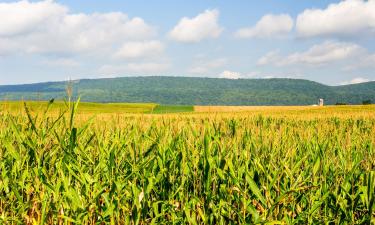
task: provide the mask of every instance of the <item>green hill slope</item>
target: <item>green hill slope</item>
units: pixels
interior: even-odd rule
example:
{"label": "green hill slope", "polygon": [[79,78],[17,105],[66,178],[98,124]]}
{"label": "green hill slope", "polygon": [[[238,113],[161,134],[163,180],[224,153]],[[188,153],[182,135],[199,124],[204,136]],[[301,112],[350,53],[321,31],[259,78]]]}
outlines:
{"label": "green hill slope", "polygon": [[[178,105],[307,105],[316,104],[319,98],[324,98],[327,104],[334,104],[337,102],[342,102],[350,104],[359,104],[366,100],[371,100],[375,103],[375,82],[340,86],[329,86],[307,80],[295,79],[240,79],[236,80],[212,78],[168,77],[125,77],[121,78],[99,79],[87,79],[74,81],[74,93],[75,97],[80,95],[82,101],[93,102],[151,102],[163,104]],[[23,99],[32,100],[47,100],[51,98],[63,99],[66,95],[65,92],[66,82],[50,82],[43,83],[20,85],[12,85],[0,86],[0,99],[17,100]]]}

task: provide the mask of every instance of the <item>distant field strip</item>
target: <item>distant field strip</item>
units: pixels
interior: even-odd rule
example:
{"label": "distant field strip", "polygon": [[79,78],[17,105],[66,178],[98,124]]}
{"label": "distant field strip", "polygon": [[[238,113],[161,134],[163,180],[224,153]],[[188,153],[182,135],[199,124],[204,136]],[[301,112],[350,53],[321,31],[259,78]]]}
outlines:
{"label": "distant field strip", "polygon": [[[81,102],[77,112],[79,114],[111,114],[148,113],[163,114],[167,113],[171,113],[194,112],[194,106],[176,105],[161,105],[154,103],[95,103]],[[46,101],[4,101],[0,103],[0,111],[6,111],[15,113],[24,112],[24,102],[28,106],[31,112],[36,112],[44,110],[49,103]],[[67,108],[67,102],[57,101],[51,107],[51,112],[58,112],[62,109]]]}
{"label": "distant field strip", "polygon": [[341,117],[345,117],[349,116],[354,117],[371,117],[375,116],[375,105],[355,105],[353,106],[325,106],[321,107],[315,106],[194,106],[194,111],[198,113],[220,113],[221,115],[228,114],[241,114],[245,113],[248,115],[253,114],[260,114],[268,116],[298,116],[302,117],[306,119],[310,117],[335,117],[333,116]]}
{"label": "distant field strip", "polygon": [[[111,113],[115,114],[128,113],[150,113],[157,104],[149,103],[80,103],[80,106],[77,112],[79,114],[106,114]],[[14,101],[10,102],[1,102],[0,105],[1,105],[0,109],[11,112],[16,113],[24,111],[24,102],[18,101]],[[29,107],[31,112],[35,112],[42,111],[47,107],[48,102],[27,101],[25,104]],[[55,102],[51,107],[51,113],[56,113],[63,109],[67,107],[67,103],[61,102]]]}
{"label": "distant field strip", "polygon": [[[370,117],[375,116],[375,105],[342,106],[326,106],[322,107],[306,106],[206,106],[172,105],[161,105],[154,103],[95,103],[81,102],[76,115],[82,115],[85,117],[101,114],[101,117],[134,114],[170,114],[193,113],[197,114],[208,113],[219,113],[223,116],[226,114],[230,115],[234,113],[239,114],[246,112],[246,115],[257,115],[259,114],[271,116],[283,116],[287,115],[291,116],[312,117],[330,117],[334,116],[341,117],[349,115],[359,117]],[[20,113],[24,112],[24,102],[20,101],[4,101],[0,103],[0,111],[5,111],[15,113]],[[48,104],[48,101],[24,101],[32,113],[43,112]],[[51,105],[50,113],[57,113],[67,108],[67,103],[60,101],[58,101]]]}
{"label": "distant field strip", "polygon": [[156,114],[165,113],[176,113],[189,112],[193,112],[194,110],[194,106],[178,105],[157,105],[153,110],[152,112]]}
{"label": "distant field strip", "polygon": [[199,112],[235,112],[256,111],[261,111],[268,110],[266,111],[272,110],[276,111],[281,110],[291,110],[295,109],[296,110],[310,109],[313,107],[309,106],[194,106],[194,111]]}

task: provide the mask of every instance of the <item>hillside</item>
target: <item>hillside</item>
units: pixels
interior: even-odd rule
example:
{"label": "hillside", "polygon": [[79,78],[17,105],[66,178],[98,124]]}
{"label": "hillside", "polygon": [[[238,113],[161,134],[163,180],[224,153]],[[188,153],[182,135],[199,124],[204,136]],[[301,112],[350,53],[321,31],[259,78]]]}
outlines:
{"label": "hillside", "polygon": [[[82,101],[93,102],[151,102],[163,104],[196,105],[307,105],[316,104],[319,98],[324,98],[327,104],[334,104],[338,102],[353,104],[359,104],[366,100],[370,100],[375,103],[375,82],[340,86],[328,86],[312,81],[297,79],[240,79],[236,80],[212,78],[168,77],[125,77],[121,78],[91,79],[86,79],[74,81],[74,93],[75,97],[80,94]],[[0,86],[0,98],[3,100],[47,100],[51,98],[62,99],[66,96],[65,92],[66,82],[49,82],[45,83],[18,85],[6,85]]]}

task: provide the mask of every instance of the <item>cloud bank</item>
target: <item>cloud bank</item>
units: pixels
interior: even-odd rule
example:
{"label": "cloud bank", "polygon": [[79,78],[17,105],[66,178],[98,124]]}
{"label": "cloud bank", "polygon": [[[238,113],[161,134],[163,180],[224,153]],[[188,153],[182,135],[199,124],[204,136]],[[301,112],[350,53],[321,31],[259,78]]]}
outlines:
{"label": "cloud bank", "polygon": [[49,54],[62,54],[95,53],[106,50],[111,50],[126,40],[142,40],[151,38],[157,33],[154,27],[146,23],[143,19],[138,17],[130,18],[125,14],[120,12],[100,13],[88,14],[80,13],[76,14],[70,13],[68,8],[53,1],[43,1],[37,2],[22,1],[13,3],[0,3],[0,54],[15,54],[26,53]]}
{"label": "cloud bank", "polygon": [[238,30],[235,34],[236,37],[241,38],[276,38],[286,36],[293,28],[294,23],[292,17],[287,14],[283,14],[277,15],[269,14],[264,16],[258,21],[254,27],[243,28]]}
{"label": "cloud bank", "polygon": [[274,65],[278,66],[297,65],[305,65],[318,66],[327,64],[332,63],[354,57],[360,55],[364,51],[363,48],[356,44],[351,43],[330,41],[327,41],[322,43],[314,45],[306,51],[298,52],[293,53],[286,56],[281,56],[278,51],[273,51],[260,58],[257,63],[259,65]]}
{"label": "cloud bank", "polygon": [[307,9],[297,16],[296,29],[299,36],[307,38],[307,37],[328,36],[349,36],[368,35],[375,35],[375,0],[370,0],[366,1],[360,0],[346,0],[338,3],[330,4],[326,9]]}
{"label": "cloud bank", "polygon": [[188,43],[192,43],[199,42],[206,39],[218,38],[224,29],[218,24],[219,12],[218,10],[207,10],[193,18],[183,17],[179,22],[169,33],[169,38],[175,41]]}

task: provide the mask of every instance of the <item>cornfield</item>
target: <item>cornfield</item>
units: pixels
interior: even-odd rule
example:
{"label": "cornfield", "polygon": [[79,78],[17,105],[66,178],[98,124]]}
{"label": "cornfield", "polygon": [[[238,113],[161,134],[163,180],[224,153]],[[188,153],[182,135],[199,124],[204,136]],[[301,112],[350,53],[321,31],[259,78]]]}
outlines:
{"label": "cornfield", "polygon": [[233,113],[199,113],[164,115],[147,115],[133,114],[103,119],[96,117],[82,119],[76,114],[78,102],[55,114],[48,113],[49,106],[43,111],[31,112],[26,105],[24,114],[14,114],[3,111],[0,117],[0,224],[375,224],[375,117],[358,116],[354,113],[339,116],[312,117],[280,115],[276,116],[245,112]]}

